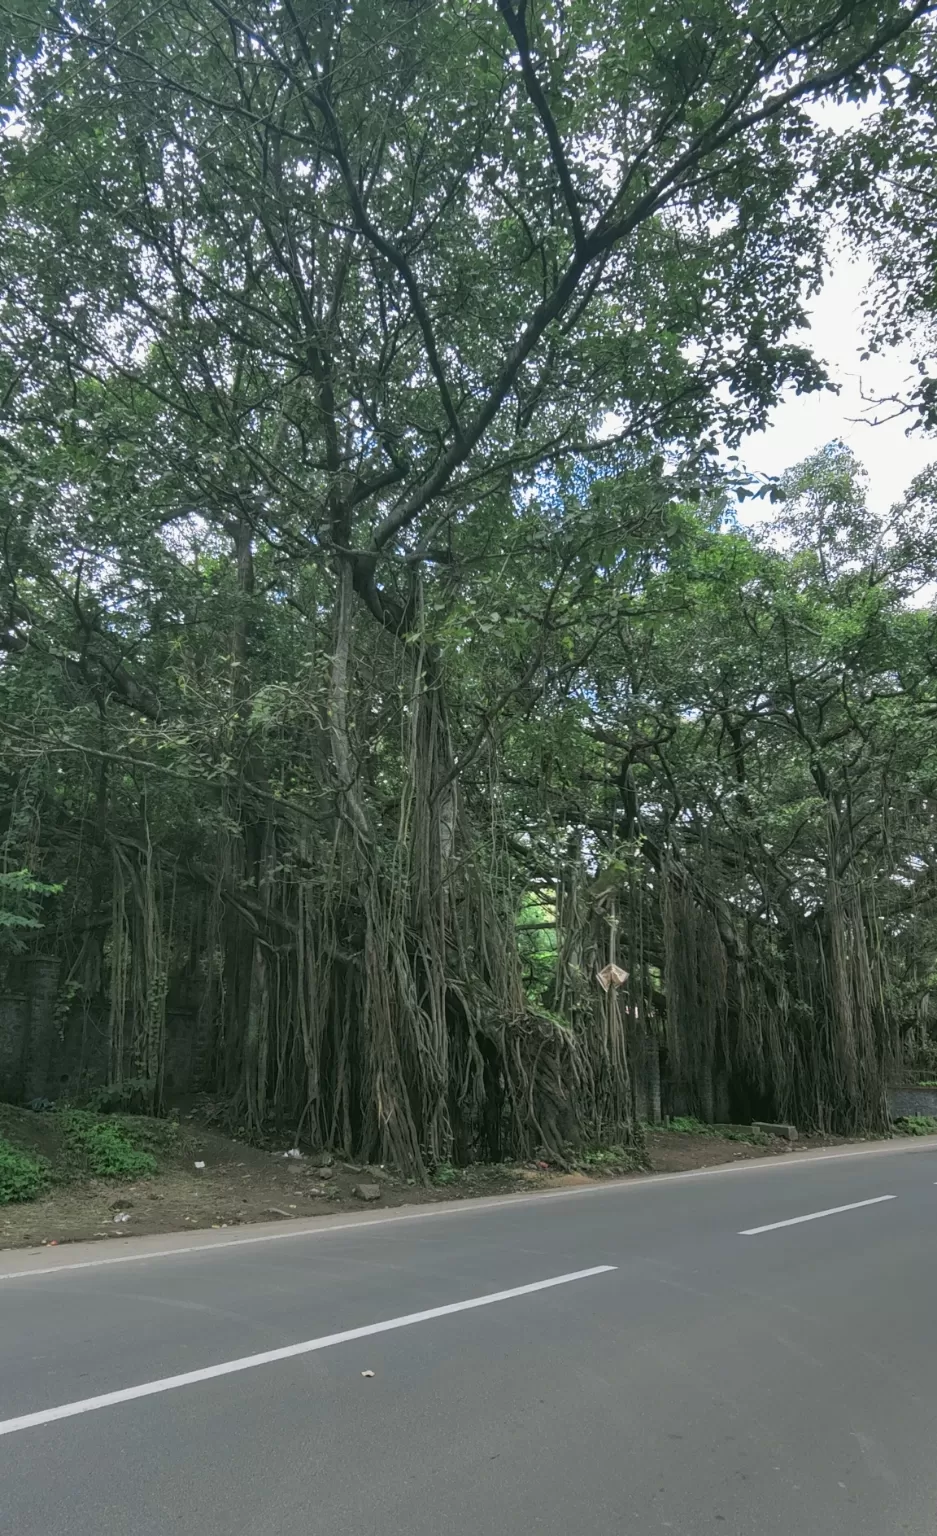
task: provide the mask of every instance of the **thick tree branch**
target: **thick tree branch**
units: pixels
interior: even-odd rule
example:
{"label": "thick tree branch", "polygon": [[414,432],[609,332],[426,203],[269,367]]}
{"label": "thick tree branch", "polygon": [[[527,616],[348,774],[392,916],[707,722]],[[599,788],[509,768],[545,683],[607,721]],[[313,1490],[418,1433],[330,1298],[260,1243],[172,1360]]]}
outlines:
{"label": "thick tree branch", "polygon": [[560,134],[533,63],[527,26],[527,0],[520,0],[516,10],[510,0],[497,0],[499,11],[506,24],[517,47],[526,90],[539,119],[548,143],[552,163],[558,177],[571,224],[575,248],[581,251],[586,243],[580,206]]}

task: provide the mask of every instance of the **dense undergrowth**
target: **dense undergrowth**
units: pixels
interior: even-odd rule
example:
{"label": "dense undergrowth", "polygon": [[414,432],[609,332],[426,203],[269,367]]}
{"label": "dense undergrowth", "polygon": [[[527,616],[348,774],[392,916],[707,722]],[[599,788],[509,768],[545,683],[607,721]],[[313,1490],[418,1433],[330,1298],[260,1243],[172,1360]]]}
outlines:
{"label": "dense undergrowth", "polygon": [[49,1182],[49,1170],[46,1161],[25,1152],[13,1145],[5,1138],[0,1138],[0,1205],[35,1199],[47,1189]]}
{"label": "dense undergrowth", "polygon": [[37,1199],[57,1186],[66,1186],[91,1180],[119,1181],[156,1176],[167,1163],[177,1160],[181,1147],[182,1134],[176,1122],[129,1116],[101,1116],[90,1110],[68,1107],[37,1112],[0,1104],[0,1205]]}

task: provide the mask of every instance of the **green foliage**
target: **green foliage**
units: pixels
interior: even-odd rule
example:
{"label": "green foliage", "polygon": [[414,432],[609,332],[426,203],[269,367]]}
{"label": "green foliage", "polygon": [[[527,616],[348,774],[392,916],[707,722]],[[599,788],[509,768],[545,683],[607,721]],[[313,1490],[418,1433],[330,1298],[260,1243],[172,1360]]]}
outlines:
{"label": "green foliage", "polygon": [[180,1124],[178,1120],[169,1118],[161,1119],[150,1117],[127,1116],[119,1115],[116,1121],[136,1148],[142,1152],[152,1154],[158,1163],[163,1156],[175,1157],[192,1146],[195,1139]]}
{"label": "green foliage", "polygon": [[68,1154],[87,1168],[93,1176],[108,1179],[126,1179],[154,1174],[158,1171],[156,1159],[152,1154],[135,1146],[131,1134],[125,1125],[114,1119],[100,1120],[91,1111],[69,1110],[63,1116],[63,1126]]}
{"label": "green foliage", "polygon": [[42,898],[58,894],[63,890],[61,885],[44,883],[33,877],[26,868],[15,871],[0,871],[0,949],[17,950],[22,948],[26,933],[40,929],[43,925],[39,916]]}
{"label": "green foliage", "polygon": [[[825,169],[818,181],[818,193],[846,217],[854,245],[871,264],[874,279],[864,307],[864,338],[868,356],[906,340],[912,356],[900,402],[932,431],[937,423],[937,247],[937,180],[931,150],[937,95],[937,39],[932,24],[924,28],[893,87],[885,89],[846,133],[828,147]],[[932,530],[923,530],[932,556],[934,551]]]}
{"label": "green foliage", "polygon": [[523,971],[525,991],[533,1004],[542,1006],[550,995],[556,977],[557,951],[556,909],[552,891],[538,894],[526,893],[516,920],[517,943]]}
{"label": "green foliage", "polygon": [[[783,1107],[848,1129],[879,1113],[882,1064],[918,1025],[937,953],[928,882],[935,861],[934,618],[905,599],[937,567],[933,484],[923,480],[887,530],[870,518],[857,465],[835,444],[768,488],[724,467],[723,447],[764,422],[783,390],[820,387],[824,371],[795,336],[826,259],[829,202],[879,205],[878,170],[901,173],[880,220],[928,244],[933,25],[902,0],[836,7],[827,0],[756,0],[750,5],[621,4],[409,6],[390,0],[296,9],[245,1],[169,0],[128,34],[121,0],[55,9],[31,5],[0,29],[8,105],[22,131],[0,135],[0,501],[0,733],[7,856],[68,882],[70,909],[56,929],[68,987],[142,1085],[99,1108],[134,1108],[158,1080],[169,983],[183,980],[218,1023],[223,1089],[253,1122],[303,1123],[324,1144],[339,1126],[363,1127],[362,1157],[448,1172],[451,1157],[563,1147],[569,1122],[604,1143],[633,1136],[626,1055],[595,977],[615,938],[636,973],[622,1002],[681,1056],[693,1088],[712,1082],[714,1041],[734,1039],[747,1080],[766,1081]],[[674,975],[704,950],[667,944],[661,913],[669,872],[678,871],[712,963],[679,991]],[[47,895],[24,873],[0,882],[0,943],[22,943]],[[818,105],[849,100],[883,105],[873,131],[838,162]],[[696,1001],[723,976],[748,1013],[701,1026]],[[734,495],[764,489],[776,517],[759,535],[734,525]],[[869,974],[841,965],[834,984],[824,938],[845,901],[838,953],[870,953]]]}
{"label": "green foliage", "polygon": [[708,1124],[690,1116],[671,1116],[667,1125],[668,1130],[683,1134],[757,1145],[769,1143],[770,1139],[765,1133],[750,1127],[727,1124]]}
{"label": "green foliage", "polygon": [[899,1134],[911,1137],[937,1135],[937,1117],[925,1115],[912,1115],[898,1118],[894,1123],[894,1130]]}
{"label": "green foliage", "polygon": [[16,1148],[4,1138],[0,1138],[0,1205],[36,1199],[44,1193],[49,1183],[49,1169],[46,1161]]}
{"label": "green foliage", "polygon": [[441,1163],[433,1170],[431,1176],[433,1183],[443,1188],[457,1183],[462,1179],[464,1171],[459,1169],[450,1163]]}
{"label": "green foliage", "polygon": [[97,1114],[108,1115],[120,1113],[127,1114],[145,1114],[153,1103],[154,1085],[152,1081],[144,1078],[127,1078],[118,1083],[99,1086],[86,1095],[84,1107]]}

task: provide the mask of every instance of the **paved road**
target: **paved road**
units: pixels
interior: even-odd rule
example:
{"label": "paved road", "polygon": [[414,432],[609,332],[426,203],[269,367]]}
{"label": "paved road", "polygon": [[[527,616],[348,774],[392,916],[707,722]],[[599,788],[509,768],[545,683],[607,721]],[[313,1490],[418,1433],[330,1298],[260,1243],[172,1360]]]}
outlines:
{"label": "paved road", "polygon": [[346,1219],[300,1227],[137,1241],[0,1256],[0,1533],[4,1536],[419,1536],[861,1536],[935,1536],[937,1516],[937,1143],[809,1159],[790,1158],[708,1172],[351,1223]]}

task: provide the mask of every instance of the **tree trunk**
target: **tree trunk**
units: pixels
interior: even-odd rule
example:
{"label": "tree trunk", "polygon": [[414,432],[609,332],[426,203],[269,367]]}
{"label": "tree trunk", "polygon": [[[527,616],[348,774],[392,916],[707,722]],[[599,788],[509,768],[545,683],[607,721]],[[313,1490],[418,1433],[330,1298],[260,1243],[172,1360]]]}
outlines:
{"label": "tree trunk", "polygon": [[352,567],[346,559],[339,560],[337,578],[337,599],[328,716],[333,763],[337,783],[339,812],[366,844],[370,841],[368,820],[361,802],[354,769],[348,726],[352,633],[354,626],[355,604]]}
{"label": "tree trunk", "polygon": [[660,1059],[660,1047],[655,1031],[650,1031],[646,1038],[646,1058],[648,1119],[651,1124],[660,1125],[662,1117]]}

